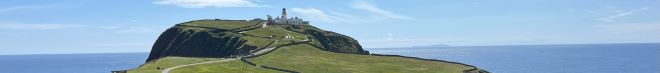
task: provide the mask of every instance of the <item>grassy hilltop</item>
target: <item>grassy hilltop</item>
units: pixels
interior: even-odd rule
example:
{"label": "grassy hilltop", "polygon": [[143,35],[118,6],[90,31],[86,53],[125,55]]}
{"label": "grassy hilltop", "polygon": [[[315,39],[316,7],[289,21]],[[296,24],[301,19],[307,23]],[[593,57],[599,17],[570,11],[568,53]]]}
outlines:
{"label": "grassy hilltop", "polygon": [[389,73],[393,72],[398,73],[482,73],[486,72],[475,67],[459,63],[407,57],[370,54],[362,48],[356,40],[347,36],[332,32],[322,30],[306,24],[300,25],[277,24],[264,27],[261,25],[267,22],[261,20],[216,20],[197,20],[178,24],[163,32],[155,44],[146,63],[137,68],[127,71],[130,73],[161,73],[164,69],[189,64],[222,60],[228,60],[223,62],[206,63],[197,65],[183,66],[175,69],[171,69],[170,73],[279,73],[284,72],[321,73]]}

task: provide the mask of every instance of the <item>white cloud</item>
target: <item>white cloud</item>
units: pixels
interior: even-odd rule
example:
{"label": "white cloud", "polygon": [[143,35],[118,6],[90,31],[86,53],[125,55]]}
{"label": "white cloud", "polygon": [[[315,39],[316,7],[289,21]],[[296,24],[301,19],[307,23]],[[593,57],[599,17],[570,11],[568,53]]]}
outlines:
{"label": "white cloud", "polygon": [[394,36],[393,33],[387,33],[387,40],[394,40]]}
{"label": "white cloud", "polygon": [[324,11],[314,8],[292,8],[291,11],[296,12],[294,13],[301,14],[303,16],[311,18],[313,18],[326,22],[334,23],[336,20],[329,15],[324,12]]}
{"label": "white cloud", "polygon": [[58,29],[73,28],[82,27],[86,27],[85,25],[81,25],[63,24],[33,24],[27,23],[9,22],[0,22],[0,29],[18,30],[47,30]]}
{"label": "white cloud", "polygon": [[[573,40],[573,38],[567,38],[564,36],[554,36],[542,37],[520,36],[500,36],[478,37],[474,37],[464,36],[460,37],[456,36],[431,37],[418,37],[414,36],[402,37],[390,37],[388,33],[388,36],[384,36],[381,38],[358,38],[359,43],[366,48],[382,48],[405,47],[425,46],[434,45],[440,45],[463,46],[477,46],[500,45],[524,45],[547,44],[567,44],[576,43],[575,40],[578,43],[583,42],[583,38]],[[572,39],[573,41],[562,41],[566,39]],[[492,39],[496,37],[498,39]]]}
{"label": "white cloud", "polygon": [[118,29],[122,27],[117,26],[98,26],[98,28],[105,29]]}
{"label": "white cloud", "polygon": [[323,22],[334,23],[369,23],[386,21],[391,20],[404,20],[413,19],[413,18],[406,16],[398,14],[393,13],[393,12],[382,9],[372,4],[360,1],[357,1],[351,4],[351,5],[354,9],[363,11],[367,13],[368,14],[347,14],[342,12],[326,11],[320,9],[308,7],[309,8],[290,8],[293,13],[301,15],[302,17],[309,18],[312,20],[318,20]]}
{"label": "white cloud", "polygon": [[51,4],[35,5],[26,5],[14,6],[4,7],[0,7],[0,14],[14,12],[29,10],[47,10],[59,8],[65,7],[71,4],[54,3],[56,4]]}
{"label": "white cloud", "polygon": [[0,13],[8,12],[13,11],[24,9],[27,9],[32,7],[22,6],[15,6],[13,7],[1,8],[0,11]]}
{"label": "white cloud", "polygon": [[436,45],[450,43],[454,43],[467,42],[464,40],[455,39],[437,38],[399,38],[389,37],[389,36],[385,38],[379,38],[369,39],[359,40],[359,42],[363,47],[368,48],[384,48],[403,47],[423,46],[433,45]]}
{"label": "white cloud", "polygon": [[131,42],[124,42],[120,43],[97,43],[92,45],[105,46],[118,46],[122,47],[129,46],[150,46],[154,43],[146,42],[139,43]]}
{"label": "white cloud", "polygon": [[155,33],[159,31],[154,28],[142,27],[127,27],[125,28],[119,29],[114,32],[119,33]]}
{"label": "white cloud", "polygon": [[637,9],[627,10],[628,11],[622,10],[616,10],[615,7],[613,7],[609,6],[604,8],[609,9],[615,9],[610,11],[611,12],[615,13],[609,16],[598,18],[596,20],[607,22],[614,22],[621,18],[622,17],[628,16],[633,14],[633,13],[646,10],[650,8],[651,7],[645,7]]}
{"label": "white cloud", "polygon": [[351,4],[351,6],[352,8],[368,11],[372,13],[373,13],[390,18],[399,19],[413,19],[410,17],[406,16],[397,14],[390,11],[385,10],[380,8],[377,6],[370,3],[369,3],[362,1],[356,1]]}
{"label": "white cloud", "polygon": [[358,39],[362,46],[366,48],[384,48],[403,47],[423,46],[433,45],[444,44],[448,43],[465,42],[465,40],[455,39],[457,38],[451,39],[450,39],[446,37],[430,37],[432,38],[426,37],[417,37],[413,38],[407,37],[395,37],[395,34],[393,33],[387,33],[381,38],[374,38],[362,39]]}
{"label": "white cloud", "polygon": [[613,24],[609,24],[595,25],[595,27],[599,28],[600,31],[603,31],[615,34],[660,34],[660,21],[656,21],[658,22],[649,22],[631,23],[625,23]]}
{"label": "white cloud", "polygon": [[[332,12],[324,11],[319,9],[313,8],[291,8],[291,12],[301,15],[301,17],[305,18],[309,18],[311,20],[316,20],[329,23],[335,24],[354,23],[373,22],[377,19],[371,18],[366,18],[366,16],[359,16],[347,14],[336,12]],[[361,21],[356,21],[356,20],[360,20]]]}
{"label": "white cloud", "polygon": [[263,5],[257,4],[251,1],[245,0],[162,0],[154,2],[153,2],[154,4],[167,5],[173,5],[186,8],[198,8],[215,7],[268,7],[268,5]]}
{"label": "white cloud", "polygon": [[629,11],[629,12],[618,13],[614,15],[609,16],[596,19],[597,20],[608,22],[612,22],[617,21],[615,19],[626,16],[630,15],[634,12]]}
{"label": "white cloud", "polygon": [[134,34],[151,33],[157,33],[161,31],[163,30],[161,29],[167,29],[162,27],[149,26],[131,25],[116,25],[114,26],[96,26],[96,28],[103,29],[112,32],[122,34]]}
{"label": "white cloud", "polygon": [[167,28],[154,26],[138,25],[132,24],[134,25],[122,24],[111,24],[111,26],[99,26],[89,25],[69,24],[56,24],[50,23],[46,24],[32,23],[9,22],[0,22],[0,30],[19,30],[23,31],[36,30],[53,30],[70,29],[74,29],[95,30],[99,30],[112,32],[122,34],[127,34],[148,33],[158,33],[161,29],[165,29]]}
{"label": "white cloud", "polygon": [[623,17],[630,16],[643,11],[650,9],[650,7],[644,7],[632,9],[621,9],[617,7],[612,6],[608,6],[603,9],[608,9],[610,13],[614,13],[612,15],[595,19],[597,20],[607,22],[605,23],[600,24],[596,25],[592,25],[599,31],[602,31],[613,34],[620,35],[637,35],[656,34],[660,34],[660,21],[653,21],[633,22],[624,22],[619,20],[626,20],[621,18]]}

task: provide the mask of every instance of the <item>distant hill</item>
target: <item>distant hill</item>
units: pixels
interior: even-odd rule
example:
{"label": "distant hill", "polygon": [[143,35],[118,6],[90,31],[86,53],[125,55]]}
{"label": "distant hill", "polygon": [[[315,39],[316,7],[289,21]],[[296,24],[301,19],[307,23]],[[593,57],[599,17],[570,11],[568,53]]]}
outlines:
{"label": "distant hill", "polygon": [[137,68],[127,71],[133,73],[159,73],[163,72],[184,73],[191,73],[208,72],[213,73],[222,72],[237,73],[235,72],[248,73],[266,73],[293,72],[316,73],[345,73],[349,72],[368,73],[381,73],[386,72],[409,73],[487,73],[487,71],[482,70],[473,66],[455,62],[393,55],[389,55],[371,54],[362,48],[358,42],[352,38],[338,33],[323,30],[307,24],[279,24],[269,23],[264,20],[230,20],[211,19],[207,20],[196,20],[177,24],[163,32],[156,41],[145,64]]}
{"label": "distant hill", "polygon": [[369,49],[381,49],[379,50],[388,49],[437,49],[446,48],[453,47],[453,46],[442,44],[438,44],[436,45],[420,46],[403,47],[397,47],[381,48],[366,48]]}

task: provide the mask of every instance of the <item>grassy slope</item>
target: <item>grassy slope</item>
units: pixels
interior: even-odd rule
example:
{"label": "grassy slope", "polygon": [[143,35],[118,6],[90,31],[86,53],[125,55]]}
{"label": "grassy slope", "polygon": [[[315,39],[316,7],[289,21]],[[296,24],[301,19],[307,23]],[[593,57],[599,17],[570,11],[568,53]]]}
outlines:
{"label": "grassy slope", "polygon": [[197,58],[179,57],[166,57],[150,62],[149,62],[133,70],[129,71],[129,73],[159,73],[164,69],[157,69],[157,67],[164,68],[173,67],[179,65],[190,64],[199,62],[203,62],[217,60],[222,60],[219,58]]}
{"label": "grassy slope", "polygon": [[194,66],[190,66],[178,68],[171,71],[173,73],[279,73],[279,71],[272,70],[263,68],[261,68],[249,65],[240,61],[241,60],[233,60],[235,61],[223,62],[215,63],[198,65]]}
{"label": "grassy slope", "polygon": [[287,36],[287,34],[291,36],[294,36],[296,40],[303,40],[306,36],[303,34],[293,32],[277,26],[268,26],[270,27],[261,28],[248,31],[245,33],[248,34],[258,35],[265,36],[275,36],[279,38],[281,38],[285,36]]}
{"label": "grassy slope", "polygon": [[278,49],[273,52],[263,56],[251,59],[255,63],[260,65],[280,68],[307,73],[317,73],[321,72],[326,73],[348,73],[352,72],[359,73],[384,73],[382,72],[391,73],[462,73],[463,70],[472,69],[472,67],[456,64],[432,61],[427,61],[407,58],[395,57],[376,56],[360,55],[350,54],[336,53],[323,51],[308,45],[300,44],[301,45],[296,45],[284,47]]}
{"label": "grassy slope", "polygon": [[[219,72],[232,73],[274,73],[279,71],[277,71],[255,67],[244,63],[239,60],[233,60],[233,61],[214,63],[183,67],[172,70],[171,73],[215,73]],[[127,73],[161,73],[163,69],[157,69],[157,67],[164,68],[174,67],[175,66],[195,63],[202,62],[218,60],[223,60],[220,58],[200,58],[178,57],[164,57],[166,58],[159,59],[153,62],[147,63],[140,67],[130,71]]]}
{"label": "grassy slope", "polygon": [[245,43],[252,46],[257,46],[259,48],[267,47],[268,43],[273,42],[271,41],[275,41],[274,40],[263,38],[256,37],[244,36],[245,37],[240,37],[247,40],[249,40]]}
{"label": "grassy slope", "polygon": [[[276,40],[280,40],[273,44],[274,45],[280,45],[284,44],[291,43],[289,39],[285,39],[284,36],[287,36],[287,33],[289,36],[293,36],[295,37],[294,40],[302,40],[306,39],[307,36],[303,34],[297,33],[291,31],[287,31],[286,29],[276,26],[272,25],[265,28],[260,28],[244,32],[247,34],[262,36],[277,36],[273,39]],[[254,44],[265,45],[271,42],[272,41],[262,41],[264,40],[268,40],[264,38],[253,37],[249,36],[246,36],[241,38],[245,38],[248,40],[248,44],[252,43]],[[257,47],[262,48],[264,48],[265,47],[259,46]]]}
{"label": "grassy slope", "polygon": [[[282,47],[266,55],[251,59],[250,60],[259,65],[275,67],[307,73],[317,73],[321,72],[326,73],[348,73],[352,72],[359,73],[378,73],[387,72],[404,73],[408,72],[413,73],[463,73],[461,71],[472,68],[463,65],[447,63],[431,61],[418,60],[414,59],[396,57],[374,56],[326,52],[305,44],[301,44],[286,47]],[[234,60],[234,61],[215,63],[184,67],[172,70],[171,73],[213,73],[222,72],[235,73],[239,72],[252,73],[273,73],[277,71],[251,66],[241,62],[238,60]],[[158,73],[162,70],[156,70],[156,66],[163,67],[171,67],[177,65],[189,64],[199,62],[215,60],[221,60],[217,58],[194,58],[172,57],[167,57],[148,64],[130,72],[131,73]]]}
{"label": "grassy slope", "polygon": [[[472,68],[463,65],[439,62],[396,57],[373,56],[337,53],[323,51],[317,48],[303,44],[279,48],[280,49],[263,56],[251,59],[254,62],[259,65],[269,66],[302,72],[315,73],[320,72],[329,73],[366,72],[383,72],[426,73],[430,72],[449,73],[460,73],[464,70]],[[216,63],[199,65],[184,67],[173,70],[174,73],[188,73],[211,72],[209,73],[224,72],[234,73],[238,72],[259,73],[270,73],[275,71],[251,66],[237,60],[233,61]],[[159,73],[163,69],[157,70],[156,67],[166,68],[181,65],[216,60],[220,60],[220,58],[194,58],[172,57],[168,57],[149,62],[140,67],[130,71],[130,73]],[[303,40],[307,35],[292,32],[276,26],[270,26],[268,27],[247,31],[246,34],[265,36],[277,36],[275,40],[280,40],[273,45],[279,45],[288,43],[292,43],[289,40],[281,38],[285,35],[290,34],[297,37],[295,40]],[[222,29],[232,29],[256,24],[256,21],[216,21],[203,20],[184,23],[184,25],[190,25],[219,28]],[[266,44],[274,40],[245,36],[241,38],[249,41],[246,44],[257,46],[260,48],[265,47]],[[189,30],[202,31],[206,31],[209,29],[192,27],[180,27]],[[321,43],[315,40],[310,43],[317,45]]]}
{"label": "grassy slope", "polygon": [[223,29],[233,29],[241,27],[249,26],[254,25],[259,25],[257,24],[261,21],[232,21],[214,20],[198,20],[182,24],[183,25],[198,26],[207,27],[211,27]]}
{"label": "grassy slope", "polygon": [[[307,73],[352,73],[350,72],[359,73],[392,73],[390,72],[399,73],[462,73],[462,70],[471,69],[471,67],[455,64],[431,61],[418,60],[414,59],[395,57],[374,56],[326,52],[305,44],[301,44],[286,47],[282,47],[266,55],[251,59],[250,60],[259,65],[275,67]],[[219,72],[234,73],[277,73],[277,71],[251,66],[241,62],[238,59],[233,61],[190,66],[174,69],[171,73],[215,73]],[[199,62],[217,60],[221,60],[218,58],[194,58],[172,57],[167,57],[145,65],[135,70],[129,71],[129,73],[160,73],[161,70],[156,70],[156,66],[163,68],[164,67],[171,67],[177,65],[189,64]]]}

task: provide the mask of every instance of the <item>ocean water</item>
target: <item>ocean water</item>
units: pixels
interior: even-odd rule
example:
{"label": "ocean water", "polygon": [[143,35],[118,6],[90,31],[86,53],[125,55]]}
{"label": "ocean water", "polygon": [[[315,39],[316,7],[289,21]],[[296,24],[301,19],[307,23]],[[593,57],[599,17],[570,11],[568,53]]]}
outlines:
{"label": "ocean water", "polygon": [[143,64],[148,56],[148,53],[104,53],[102,54],[54,54],[32,55],[0,55],[0,73],[110,73],[111,70],[122,70],[135,68],[140,65]]}
{"label": "ocean water", "polygon": [[[371,53],[392,54],[453,61],[464,63],[476,66],[494,73],[660,73],[660,44],[602,44],[598,45],[544,45],[522,46],[488,46],[466,47],[408,48],[390,48],[368,49]],[[112,70],[118,70],[131,69],[143,64],[149,53],[105,53],[103,54],[56,54],[34,55],[0,55],[0,73],[108,73]]]}
{"label": "ocean water", "polygon": [[574,45],[539,45],[517,46],[487,46],[465,47],[449,47],[427,48],[387,48],[367,49],[372,53],[401,55],[418,57],[445,60],[459,62],[473,65],[494,73],[660,73],[660,44],[656,43],[652,44],[608,44]]}

